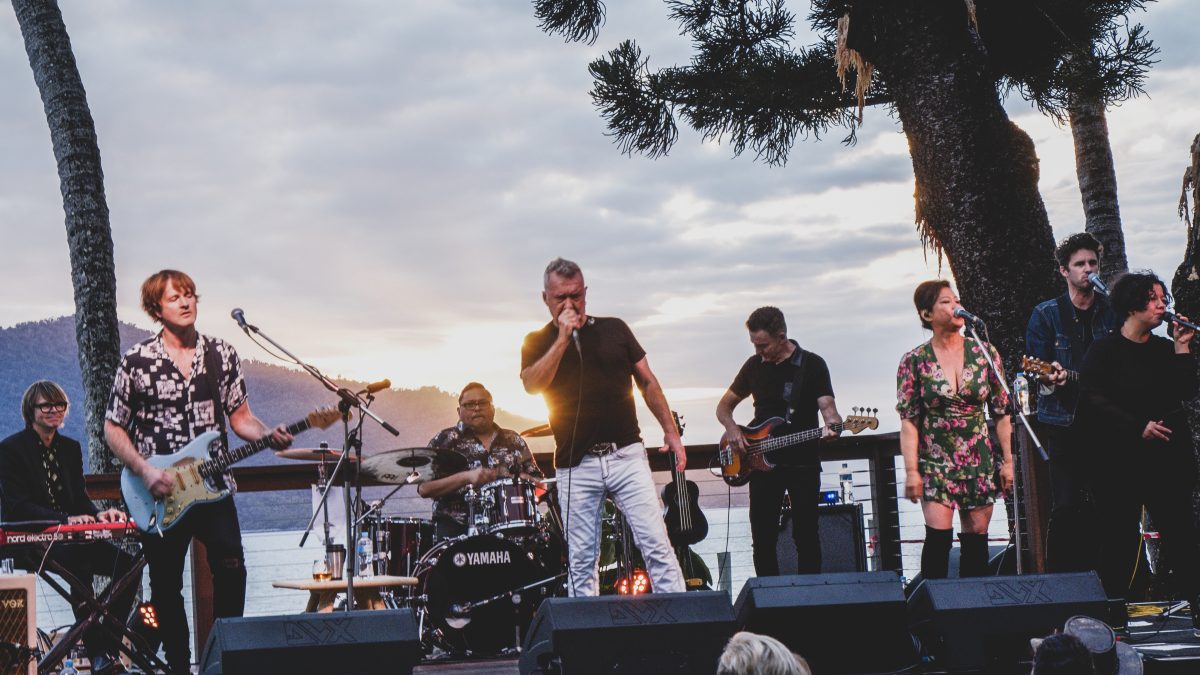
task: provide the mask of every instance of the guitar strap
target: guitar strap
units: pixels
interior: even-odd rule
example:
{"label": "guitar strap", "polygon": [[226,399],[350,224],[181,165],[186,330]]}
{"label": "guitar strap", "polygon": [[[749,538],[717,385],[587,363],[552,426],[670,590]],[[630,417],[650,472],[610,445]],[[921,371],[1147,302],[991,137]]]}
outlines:
{"label": "guitar strap", "polygon": [[791,426],[793,416],[795,412],[799,407],[799,397],[801,393],[807,362],[807,352],[802,348],[797,345],[797,351],[793,356],[792,361],[795,366],[792,382],[788,384],[789,390],[785,396],[788,402],[788,406],[785,421]]}
{"label": "guitar strap", "polygon": [[214,408],[214,415],[219,428],[224,449],[228,451],[229,447],[223,401],[219,383],[221,371],[221,361],[219,352],[214,341],[204,339],[204,356],[205,380]]}

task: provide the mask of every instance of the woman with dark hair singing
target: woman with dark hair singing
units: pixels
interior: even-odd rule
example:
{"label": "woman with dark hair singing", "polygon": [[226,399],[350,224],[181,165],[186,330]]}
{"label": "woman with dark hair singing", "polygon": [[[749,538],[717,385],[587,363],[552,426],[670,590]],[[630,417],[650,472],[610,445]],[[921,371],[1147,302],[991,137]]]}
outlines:
{"label": "woman with dark hair singing", "polygon": [[1192,609],[1194,626],[1200,627],[1197,598],[1200,593],[1200,549],[1192,514],[1191,496],[1197,480],[1194,451],[1183,402],[1194,397],[1198,389],[1195,362],[1190,352],[1195,330],[1176,324],[1170,340],[1150,333],[1163,322],[1169,300],[1165,284],[1151,272],[1125,274],[1113,286],[1110,298],[1117,320],[1123,320],[1120,330],[1095,341],[1083,360],[1080,374],[1085,428],[1090,436],[1095,459],[1095,490],[1102,529],[1100,574],[1109,597],[1125,597],[1140,553],[1139,522],[1143,506],[1150,512]]}
{"label": "woman with dark hair singing", "polygon": [[[961,553],[960,576],[984,576],[987,572],[987,531],[996,497],[1012,485],[1011,421],[1008,415],[1008,397],[1000,383],[1004,373],[993,371],[980,345],[963,337],[964,320],[953,313],[960,303],[948,281],[937,280],[920,283],[914,294],[914,304],[923,327],[934,331],[931,339],[904,355],[897,371],[897,409],[901,418],[900,444],[906,471],[905,496],[915,503],[921,500],[927,533],[921,559],[921,571],[924,578],[946,578],[952,541],[954,509],[959,509]],[[983,405],[990,404],[1004,458],[997,481],[992,447]],[[989,343],[991,359],[999,366],[1000,355]]]}

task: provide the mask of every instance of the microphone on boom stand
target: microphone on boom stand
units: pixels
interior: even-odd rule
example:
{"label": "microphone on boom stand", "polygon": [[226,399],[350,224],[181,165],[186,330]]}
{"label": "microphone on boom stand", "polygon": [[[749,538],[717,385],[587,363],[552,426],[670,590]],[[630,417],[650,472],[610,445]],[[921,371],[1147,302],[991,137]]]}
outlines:
{"label": "microphone on boom stand", "polygon": [[984,325],[984,321],[961,307],[956,307],[953,312],[953,315],[980,326]]}
{"label": "microphone on boom stand", "polygon": [[1100,293],[1107,296],[1109,292],[1108,288],[1097,273],[1094,272],[1088,275],[1088,279],[1092,284],[1094,289]]}

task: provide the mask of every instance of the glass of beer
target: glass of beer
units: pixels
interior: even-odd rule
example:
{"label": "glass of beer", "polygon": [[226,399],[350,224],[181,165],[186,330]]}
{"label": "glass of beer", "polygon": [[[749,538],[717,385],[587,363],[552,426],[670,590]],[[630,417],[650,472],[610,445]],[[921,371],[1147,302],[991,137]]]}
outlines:
{"label": "glass of beer", "polygon": [[331,579],[332,574],[327,560],[323,558],[313,561],[312,574],[314,580],[319,581],[327,581]]}

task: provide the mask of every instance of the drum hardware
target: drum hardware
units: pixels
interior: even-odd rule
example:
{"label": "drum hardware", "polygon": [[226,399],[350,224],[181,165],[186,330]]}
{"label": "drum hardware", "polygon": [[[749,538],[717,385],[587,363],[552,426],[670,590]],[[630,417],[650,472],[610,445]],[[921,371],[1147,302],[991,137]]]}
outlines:
{"label": "drum hardware", "polygon": [[511,590],[502,592],[493,596],[477,601],[451,605],[448,612],[452,615],[465,618],[469,622],[471,612],[478,608],[506,598],[512,598],[514,604],[519,604],[522,600],[520,594],[526,591],[534,589],[566,578],[568,573],[564,572]]}

